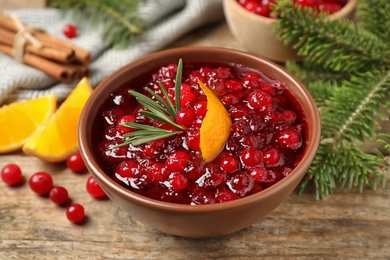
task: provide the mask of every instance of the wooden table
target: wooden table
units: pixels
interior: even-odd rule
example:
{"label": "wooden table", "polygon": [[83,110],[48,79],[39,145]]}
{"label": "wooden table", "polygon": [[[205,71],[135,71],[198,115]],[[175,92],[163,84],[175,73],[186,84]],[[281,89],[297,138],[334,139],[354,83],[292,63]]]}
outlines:
{"label": "wooden table", "polygon": [[[315,200],[314,195],[308,192],[300,196],[293,194],[272,213],[245,230],[221,237],[209,239],[189,239],[167,235],[152,229],[133,219],[109,200],[95,200],[86,193],[85,184],[88,174],[75,174],[66,168],[65,164],[50,164],[19,153],[0,156],[0,168],[9,163],[17,163],[22,169],[26,181],[36,171],[46,171],[52,174],[55,184],[68,188],[72,201],[84,204],[88,218],[84,225],[74,225],[66,219],[64,207],[57,206],[47,198],[35,195],[29,188],[26,182],[19,187],[9,187],[0,181],[0,259],[181,259],[215,259],[219,258],[230,259],[328,259],[390,259],[390,183],[383,189],[375,191],[367,190],[362,194],[352,191],[338,192],[320,201]],[[202,28],[187,36],[169,47],[191,45],[214,45],[242,49],[229,32],[225,22]]]}

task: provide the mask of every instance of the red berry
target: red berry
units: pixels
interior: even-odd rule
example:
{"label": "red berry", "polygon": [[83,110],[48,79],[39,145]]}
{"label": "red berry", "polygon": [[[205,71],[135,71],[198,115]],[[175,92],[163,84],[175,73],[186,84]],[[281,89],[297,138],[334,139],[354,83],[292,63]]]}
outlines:
{"label": "red berry", "polygon": [[301,137],[299,133],[291,129],[288,129],[280,132],[278,139],[279,145],[284,148],[289,148],[293,150],[295,150],[301,147],[302,145],[302,141]]}
{"label": "red berry", "polygon": [[5,166],[4,166],[1,172],[1,177],[4,182],[8,185],[12,186],[17,184],[21,181],[22,177],[22,173],[20,167],[15,164],[9,164]]}
{"label": "red berry", "polygon": [[221,98],[221,102],[226,106],[229,106],[239,103],[240,99],[235,95],[230,93],[231,94],[227,94],[225,95]]}
{"label": "red berry", "polygon": [[46,172],[37,172],[30,177],[29,181],[29,185],[32,190],[36,193],[40,195],[44,195],[49,194],[49,193],[53,186],[53,181],[51,175]]}
{"label": "red berry", "polygon": [[260,167],[254,167],[250,170],[250,174],[252,178],[255,182],[260,183],[264,181],[266,177],[266,170],[264,168]]}
{"label": "red berry", "polygon": [[196,116],[200,117],[204,117],[206,115],[207,109],[207,101],[201,101],[194,104],[194,112]]}
{"label": "red berry", "polygon": [[242,172],[241,172],[234,174],[231,178],[227,183],[228,186],[231,191],[242,197],[243,197],[249,192],[252,190],[254,183],[253,179],[246,173]]}
{"label": "red berry", "polygon": [[324,2],[318,6],[318,10],[324,12],[329,13],[327,14],[332,14],[339,11],[342,7],[342,5],[337,3],[328,2]]}
{"label": "red berry", "polygon": [[180,191],[184,189],[188,186],[189,183],[187,178],[182,174],[178,173],[176,173],[171,176],[171,182],[170,182],[172,190],[176,191]]}
{"label": "red berry", "polygon": [[241,161],[245,166],[252,167],[260,165],[262,162],[262,156],[263,158],[261,151],[258,150],[254,148],[248,148],[241,152],[240,157]]}
{"label": "red berry", "polygon": [[89,194],[93,197],[99,199],[105,198],[106,196],[106,195],[104,191],[92,176],[90,176],[87,180],[86,185],[86,189]]}
{"label": "red berry", "polygon": [[282,165],[280,164],[283,164],[282,156],[277,149],[273,148],[271,148],[271,149],[264,152],[263,153],[263,160],[266,167],[277,167]]}
{"label": "red berry", "polygon": [[216,200],[221,203],[222,202],[230,201],[235,200],[239,198],[239,196],[233,192],[229,190],[225,190],[221,192],[216,196]]}
{"label": "red berry", "polygon": [[239,166],[239,164],[237,160],[233,157],[231,156],[227,156],[221,159],[219,164],[221,169],[227,173],[232,173],[238,170]]}
{"label": "red berry", "polygon": [[68,219],[69,220],[74,223],[78,223],[82,221],[84,219],[85,215],[84,207],[81,205],[77,203],[72,203],[66,210],[66,215]]}
{"label": "red berry", "polygon": [[176,118],[176,123],[185,127],[190,127],[195,119],[195,115],[194,110],[187,108],[183,108],[177,113]]}
{"label": "red berry", "polygon": [[302,6],[303,7],[316,7],[318,4],[318,0],[294,0],[294,3]]}
{"label": "red berry", "polygon": [[264,91],[257,89],[253,91],[247,96],[247,99],[248,103],[251,108],[254,108],[262,112],[268,112],[273,110],[274,105],[272,96]]}
{"label": "red berry", "polygon": [[192,158],[186,152],[182,151],[177,151],[169,155],[166,161],[166,165],[168,170],[172,172],[183,172],[188,163],[188,161]]}
{"label": "red berry", "polygon": [[76,152],[68,157],[66,163],[68,168],[72,170],[74,172],[83,172],[86,168],[86,166],[82,157],[80,153],[78,152]]}
{"label": "red berry", "polygon": [[77,37],[77,27],[73,25],[69,24],[68,24],[64,26],[63,31],[64,35],[68,38],[73,38]]}
{"label": "red berry", "polygon": [[54,186],[50,191],[49,196],[50,200],[58,205],[62,205],[66,203],[69,199],[68,191],[63,187],[61,186]]}
{"label": "red berry", "polygon": [[126,115],[122,117],[118,120],[118,127],[117,125],[118,132],[122,135],[135,131],[135,130],[136,129],[121,125],[127,123],[131,123],[135,121],[135,117],[132,115]]}

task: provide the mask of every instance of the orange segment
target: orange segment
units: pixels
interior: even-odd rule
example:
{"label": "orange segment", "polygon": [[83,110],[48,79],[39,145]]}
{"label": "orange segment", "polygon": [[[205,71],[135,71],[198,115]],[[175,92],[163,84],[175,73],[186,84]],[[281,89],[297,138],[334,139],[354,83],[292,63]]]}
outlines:
{"label": "orange segment", "polygon": [[30,100],[15,102],[0,108],[0,122],[2,122],[0,129],[0,154],[7,153],[21,149],[36,129],[41,125],[46,122],[55,111],[57,103],[54,94],[45,96]]}
{"label": "orange segment", "polygon": [[35,132],[28,142],[23,147],[23,151],[28,154],[39,158],[48,162],[58,162],[65,161],[69,155],[77,151],[78,149],[78,124],[80,115],[85,103],[89,97],[92,91],[92,87],[85,76],[79,83],[51,118]]}
{"label": "orange segment", "polygon": [[207,162],[212,161],[220,153],[224,146],[230,134],[232,122],[227,110],[216,95],[205,85],[198,79],[198,83],[207,97],[207,111],[200,129],[200,148],[203,159]]}

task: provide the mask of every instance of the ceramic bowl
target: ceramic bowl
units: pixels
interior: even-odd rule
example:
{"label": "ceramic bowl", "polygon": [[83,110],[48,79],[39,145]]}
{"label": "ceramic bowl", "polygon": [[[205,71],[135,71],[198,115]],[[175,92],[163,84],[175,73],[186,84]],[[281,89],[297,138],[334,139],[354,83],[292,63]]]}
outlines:
{"label": "ceramic bowl", "polygon": [[[226,234],[246,228],[274,210],[293,192],[305,174],[315,155],[319,143],[320,133],[320,119],[315,103],[305,87],[291,75],[281,67],[263,58],[246,53],[230,49],[211,47],[185,47],[166,50],[148,55],[123,67],[101,82],[94,91],[87,102],[82,112],[79,124],[79,142],[81,153],[90,172],[104,190],[110,199],[134,218],[153,228],[169,234],[187,237],[212,237]],[[99,109],[110,94],[120,86],[139,76],[168,64],[177,62],[181,58],[186,62],[198,62],[207,63],[211,61],[240,64],[260,71],[273,78],[285,83],[287,87],[301,105],[307,117],[308,131],[307,147],[302,159],[295,169],[283,179],[272,186],[260,192],[238,200],[215,204],[193,206],[159,201],[142,196],[130,191],[117,183],[99,166],[98,159],[95,155],[92,138],[94,129],[92,123],[99,113]]]}
{"label": "ceramic bowl", "polygon": [[[290,46],[287,46],[277,39],[277,33],[274,29],[277,23],[276,19],[264,17],[250,12],[246,10],[235,0],[224,0],[223,3],[224,11],[227,23],[231,32],[237,40],[246,50],[263,56],[276,62],[284,62],[290,60],[302,60],[303,57],[297,55],[297,51]],[[331,15],[329,19],[334,20],[339,19],[342,17],[349,18],[353,18],[356,7],[357,0],[349,0],[347,4],[339,11]]]}

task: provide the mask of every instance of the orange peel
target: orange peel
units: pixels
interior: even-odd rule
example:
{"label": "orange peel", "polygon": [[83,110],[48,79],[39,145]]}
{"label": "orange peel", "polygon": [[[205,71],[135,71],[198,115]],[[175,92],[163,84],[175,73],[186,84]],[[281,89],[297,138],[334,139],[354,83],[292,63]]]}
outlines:
{"label": "orange peel", "polygon": [[201,88],[206,96],[207,100],[207,111],[201,126],[200,131],[200,149],[202,157],[205,162],[209,162],[216,158],[223,149],[228,138],[230,134],[232,122],[228,112],[218,97],[202,82],[198,79],[198,83]]}

